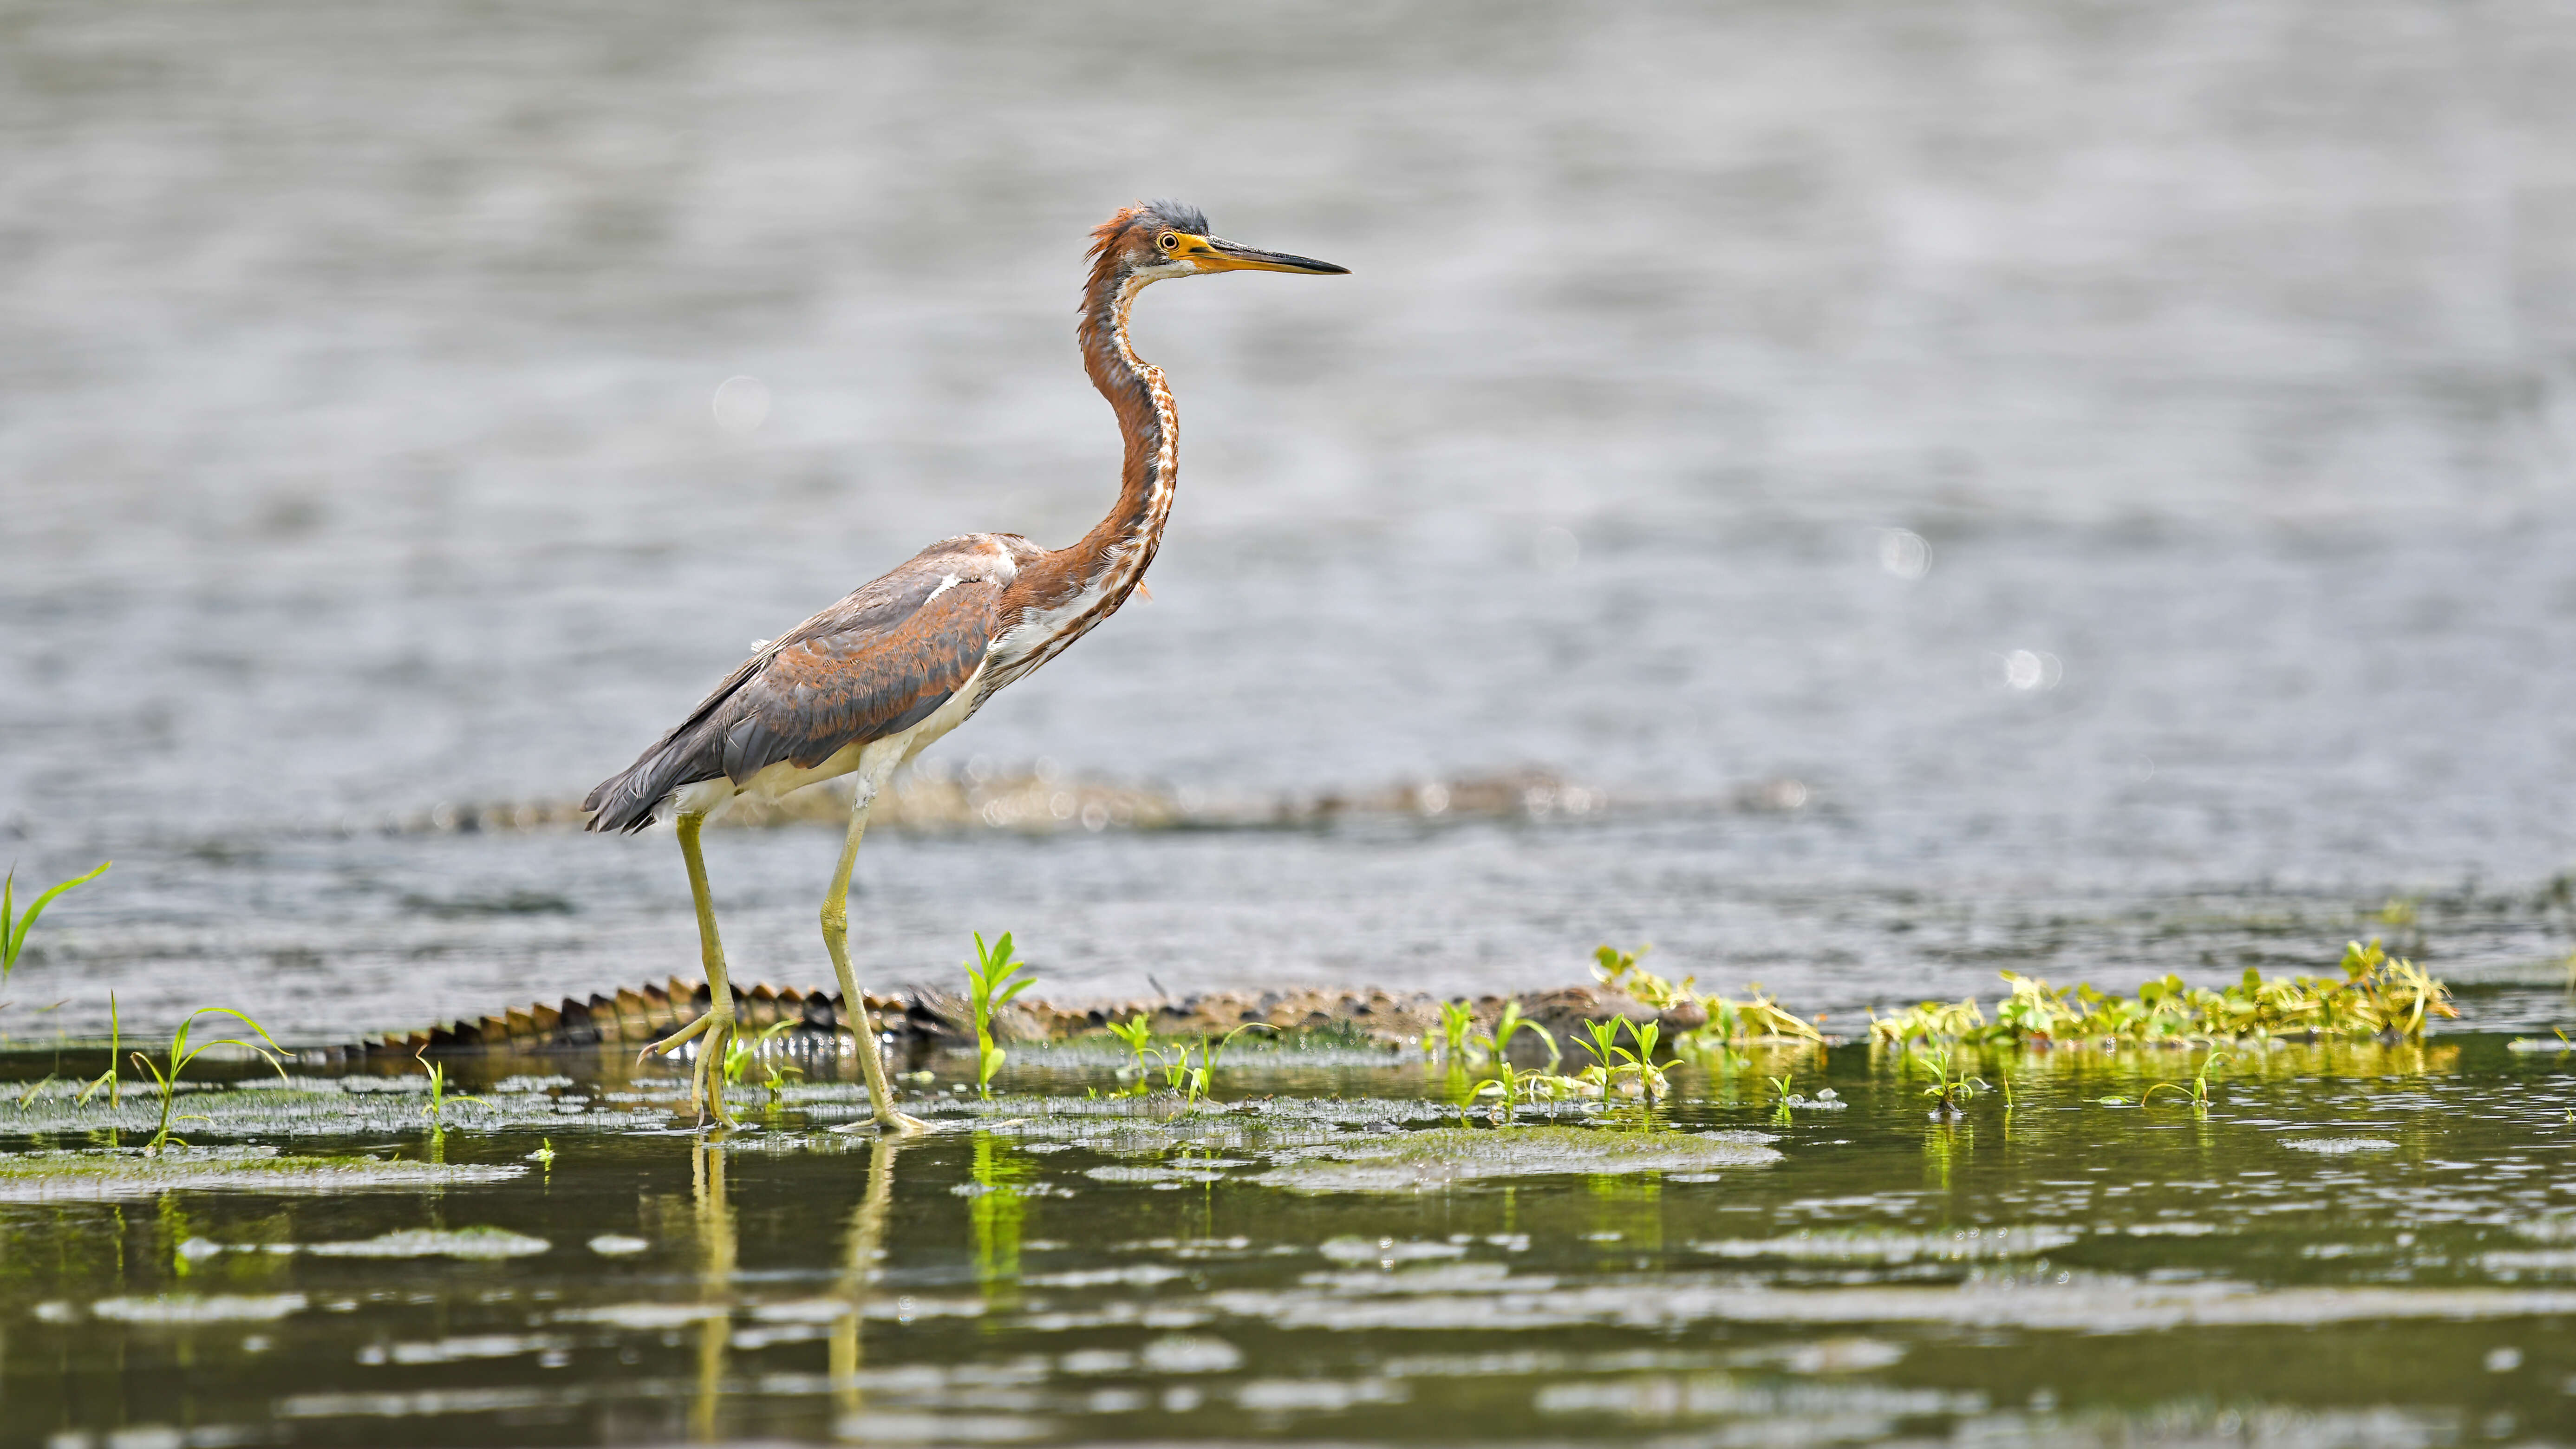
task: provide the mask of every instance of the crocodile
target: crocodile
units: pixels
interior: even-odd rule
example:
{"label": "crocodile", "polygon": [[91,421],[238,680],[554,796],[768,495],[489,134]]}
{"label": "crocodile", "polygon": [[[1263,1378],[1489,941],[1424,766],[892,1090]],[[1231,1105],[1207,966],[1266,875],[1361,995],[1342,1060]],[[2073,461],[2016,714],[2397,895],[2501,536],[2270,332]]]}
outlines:
{"label": "crocodile", "polygon": [[[1097,1032],[1142,1014],[1160,1036],[1191,1037],[1262,1025],[1280,1033],[1328,1036],[1354,1047],[1399,1051],[1437,1033],[1444,999],[1425,992],[1392,992],[1378,988],[1260,990],[1218,990],[1175,999],[1160,996],[1062,1005],[1024,998],[1007,1006],[993,1023],[997,1038],[1016,1041],[1060,1040]],[[639,1050],[682,1030],[707,1011],[708,986],[675,978],[551,1005],[535,1003],[475,1019],[305,1052],[302,1058],[314,1065],[354,1065],[374,1060]],[[1485,995],[1470,1004],[1479,1021],[1490,1025],[1511,1001],[1562,1039],[1582,1020],[1660,1020],[1669,1032],[1704,1024],[1688,1007],[1658,1012],[1622,992],[1588,985],[1513,996]],[[747,1037],[778,1027],[791,1045],[812,1048],[848,1034],[840,996],[835,990],[763,985],[734,989],[736,1015]],[[883,1035],[899,1047],[931,1049],[974,1041],[971,1008],[964,996],[916,985],[866,997]]]}

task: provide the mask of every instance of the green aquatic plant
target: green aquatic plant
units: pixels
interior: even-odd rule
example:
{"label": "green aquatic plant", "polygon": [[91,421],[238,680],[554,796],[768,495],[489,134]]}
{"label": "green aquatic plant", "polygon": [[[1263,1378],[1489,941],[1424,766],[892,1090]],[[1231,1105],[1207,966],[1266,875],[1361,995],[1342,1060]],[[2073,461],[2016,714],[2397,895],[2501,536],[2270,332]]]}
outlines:
{"label": "green aquatic plant", "polygon": [[1580,1024],[1590,1040],[1586,1044],[1596,1060],[1588,1072],[1596,1072],[1606,1087],[1618,1050],[1616,1043],[1621,1027],[1625,1025],[1624,1017],[1603,1021],[1584,1020]]}
{"label": "green aquatic plant", "polygon": [[121,1018],[115,993],[111,992],[111,1045],[107,1067],[100,1077],[90,1082],[77,1098],[78,1103],[85,1106],[94,1094],[103,1088],[108,1092],[110,1109],[118,1105],[120,1085],[119,1062],[121,1050]]}
{"label": "green aquatic plant", "polygon": [[1926,1001],[1882,1019],[1872,1012],[1871,1034],[1873,1042],[1902,1047],[1918,1042],[1980,1039],[1986,1024],[1984,1014],[1972,997],[1952,1003]]}
{"label": "green aquatic plant", "polygon": [[1669,1094],[1669,1084],[1664,1073],[1654,1061],[1654,1053],[1660,1034],[1659,1023],[1625,1021],[1633,1046],[1612,1048],[1625,1059],[1650,1110],[1658,1098]]}
{"label": "green aquatic plant", "polygon": [[1131,1050],[1132,1069],[1141,1075],[1146,1070],[1146,1058],[1152,1033],[1149,1016],[1139,1011],[1126,1023],[1111,1021],[1106,1024],[1106,1029]]}
{"label": "green aquatic plant", "polygon": [[1472,1008],[1464,997],[1440,1003],[1441,1022],[1440,1027],[1444,1045],[1444,1060],[1453,1067],[1462,1067],[1470,1063],[1471,1040],[1475,1027],[1475,1018]]}
{"label": "green aquatic plant", "polygon": [[1499,1099],[1489,1113],[1489,1120],[1498,1128],[1511,1128],[1515,1123],[1515,1108],[1522,1092],[1521,1073],[1506,1059],[1497,1059],[1496,1066],[1497,1076],[1478,1085],[1473,1095],[1478,1098],[1491,1096]]}
{"label": "green aquatic plant", "polygon": [[789,1075],[803,1076],[801,1067],[776,1059],[761,1061],[762,1049],[772,1043],[778,1036],[800,1024],[794,1020],[781,1020],[773,1023],[748,1040],[737,1032],[726,1045],[723,1066],[723,1080],[729,1085],[740,1085],[745,1081],[753,1064],[759,1061],[764,1073],[763,1087],[774,1102]]}
{"label": "green aquatic plant", "polygon": [[[283,1064],[286,1054],[254,1019],[232,1008],[202,1007],[190,1013],[175,1030],[167,1051],[167,1070],[142,1052],[129,1053],[130,1060],[152,1079],[159,1093],[159,1115],[155,1133],[145,1150],[156,1155],[173,1139],[170,1130],[175,1121],[210,1120],[198,1115],[173,1116],[179,1081],[191,1063],[206,1051],[218,1047],[237,1047],[253,1053],[275,1070],[282,1081],[287,1079]],[[257,1044],[236,1036],[191,1044],[192,1029],[200,1017],[216,1014],[233,1016],[259,1038]]]}
{"label": "green aquatic plant", "polygon": [[[1654,1061],[1654,1051],[1660,1037],[1660,1026],[1653,1022],[1640,1023],[1622,1017],[1581,1023],[1590,1039],[1586,1045],[1596,1061],[1579,1074],[1577,1080],[1595,1084],[1606,1102],[1614,1089],[1619,1076],[1629,1076],[1650,1112],[1655,1101],[1670,1091],[1667,1076]],[[1618,1038],[1625,1032],[1633,1045],[1621,1045]]]}
{"label": "green aquatic plant", "polygon": [[1953,1053],[1948,1047],[1919,1048],[1915,1059],[1923,1065],[1933,1080],[1920,1094],[1935,1099],[1936,1114],[1953,1115],[1962,1112],[1965,1104],[1990,1086],[1984,1080],[1961,1069],[1954,1070]]}
{"label": "green aquatic plant", "polygon": [[2203,1056],[2199,1068],[2188,1087],[2172,1082],[2161,1082],[2151,1085],[2139,1099],[2139,1106],[2151,1105],[2156,1091],[2174,1091],[2196,1109],[2205,1109],[2211,1100],[2209,1087],[2210,1075],[2217,1065],[2229,1056],[2228,1052],[2213,1048]]}
{"label": "green aquatic plant", "polygon": [[1514,1126],[1516,1106],[1524,1102],[1534,1105],[1543,1101],[1551,1105],[1587,1094],[1587,1084],[1582,1080],[1540,1069],[1520,1070],[1505,1060],[1497,1063],[1498,1076],[1480,1083],[1471,1095],[1475,1098],[1492,1097],[1498,1099],[1487,1117],[1497,1128]]}
{"label": "green aquatic plant", "polygon": [[1793,1095],[1790,1078],[1784,1075],[1767,1078],[1775,1093],[1774,1119],[1785,1124],[1794,1121],[1792,1110]]}
{"label": "green aquatic plant", "polygon": [[434,1131],[443,1130],[443,1113],[450,1101],[484,1103],[484,1098],[461,1093],[451,1094],[448,1089],[446,1068],[441,1064],[431,1063],[422,1053],[415,1053],[415,1059],[424,1067],[429,1083],[429,1099],[421,1111],[431,1119]]}
{"label": "green aquatic plant", "polygon": [[1697,991],[1694,977],[1675,983],[1642,967],[1639,963],[1651,945],[1624,952],[1605,944],[1595,950],[1594,977],[1604,985],[1623,992],[1661,1013],[1692,1005],[1705,1014],[1706,1024],[1688,1031],[1674,1043],[1676,1052],[1691,1056],[1725,1043],[1764,1040],[1819,1042],[1823,1032],[1811,1022],[1786,1010],[1756,984],[1749,988],[1749,997],[1740,1000]]}
{"label": "green aquatic plant", "polygon": [[[1562,1051],[1552,1034],[1543,1025],[1522,1015],[1518,1000],[1507,1001],[1493,1028],[1484,1036],[1485,1051],[1498,1076],[1475,1087],[1472,1096],[1499,1098],[1489,1117],[1498,1128],[1514,1126],[1517,1104],[1523,1100],[1536,1101],[1542,1093],[1552,1101],[1562,1095],[1565,1088],[1580,1089],[1574,1079],[1557,1076],[1554,1071],[1562,1059]],[[1523,1030],[1535,1033],[1546,1046],[1549,1059],[1545,1069],[1520,1070],[1509,1059],[1509,1045]]]}
{"label": "green aquatic plant", "polygon": [[992,1030],[995,1015],[1035,981],[1033,976],[1020,974],[1028,970],[1027,963],[1015,960],[1012,934],[1005,932],[988,949],[979,931],[974,936],[977,959],[964,964],[970,982],[970,1001],[977,1044],[977,1082],[979,1093],[989,1098],[990,1081],[1003,1063],[1007,1053],[995,1043]]}
{"label": "green aquatic plant", "polygon": [[94,880],[110,868],[112,862],[105,862],[86,874],[60,882],[38,896],[21,915],[16,912],[14,900],[14,866],[0,881],[0,983],[5,983],[18,964],[28,933],[46,907],[69,890]]}
{"label": "green aquatic plant", "polygon": [[2085,983],[2062,987],[2006,970],[2001,974],[2009,989],[1989,1024],[1977,1001],[1927,1002],[1872,1022],[1872,1041],[1900,1049],[1913,1043],[2014,1044],[2099,1041],[2117,1044],[2252,1039],[2286,1035],[2420,1037],[2431,1017],[2456,1017],[2447,988],[2410,960],[2391,957],[2376,938],[2368,943],[2347,942],[2340,964],[2343,979],[2312,975],[2268,977],[2250,967],[2235,984],[2216,990],[2191,986],[2172,973],[2143,983],[2132,996],[2107,993]]}
{"label": "green aquatic plant", "polygon": [[1122,1075],[1133,1075],[1137,1080],[1132,1092],[1141,1096],[1150,1092],[1150,1072],[1158,1067],[1164,1071],[1168,1086],[1178,1090],[1186,1074],[1187,1048],[1163,1049],[1151,1045],[1152,1029],[1148,1015],[1138,1012],[1127,1023],[1111,1022],[1106,1024],[1111,1034],[1128,1046],[1131,1053],[1131,1066],[1122,1070]]}
{"label": "green aquatic plant", "polygon": [[1192,1108],[1212,1087],[1213,1075],[1224,1052],[1236,1037],[1248,1031],[1263,1030],[1276,1032],[1278,1028],[1267,1022],[1252,1022],[1237,1027],[1211,1042],[1207,1034],[1201,1033],[1197,1064],[1188,1070],[1185,1080],[1185,1100]]}
{"label": "green aquatic plant", "polygon": [[1522,1015],[1520,1004],[1517,999],[1506,1002],[1496,1024],[1487,1035],[1487,1043],[1493,1060],[1500,1061],[1507,1054],[1511,1041],[1523,1030],[1535,1033],[1547,1046],[1550,1071],[1562,1060],[1562,1052],[1553,1036],[1543,1025]]}

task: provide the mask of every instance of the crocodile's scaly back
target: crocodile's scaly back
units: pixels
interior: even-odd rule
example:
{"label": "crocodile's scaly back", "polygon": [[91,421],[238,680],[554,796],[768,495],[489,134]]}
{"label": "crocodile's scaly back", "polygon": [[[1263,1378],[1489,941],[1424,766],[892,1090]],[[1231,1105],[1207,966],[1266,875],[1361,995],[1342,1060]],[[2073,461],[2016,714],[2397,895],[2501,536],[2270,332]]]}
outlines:
{"label": "crocodile's scaly back", "polygon": [[[325,1050],[317,1055],[326,1061],[467,1054],[525,1054],[643,1046],[665,1037],[703,1015],[709,1002],[708,988],[671,978],[666,984],[620,989],[614,997],[593,993],[586,1002],[566,998],[557,1006],[534,1004],[495,1016]],[[783,1022],[791,1023],[788,1035],[812,1037],[846,1034],[839,994],[818,989],[775,988],[765,984],[735,992],[737,1014],[747,1032],[755,1033]],[[871,1011],[906,1014],[914,1005],[905,998],[870,996]]]}

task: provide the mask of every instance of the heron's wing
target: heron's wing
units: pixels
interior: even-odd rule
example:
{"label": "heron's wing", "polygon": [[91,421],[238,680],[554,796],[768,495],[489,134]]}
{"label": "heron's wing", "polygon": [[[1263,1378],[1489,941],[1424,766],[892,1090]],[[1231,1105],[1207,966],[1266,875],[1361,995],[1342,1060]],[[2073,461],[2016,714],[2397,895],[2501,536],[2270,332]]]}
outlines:
{"label": "heron's wing", "polygon": [[872,599],[873,586],[807,623],[767,648],[712,717],[722,721],[721,772],[740,783],[781,760],[810,769],[845,747],[897,734],[932,714],[974,676],[998,627],[1001,582],[946,574],[879,580],[895,587]]}
{"label": "heron's wing", "polygon": [[768,645],[732,673],[682,721],[624,771],[595,788],[585,802],[593,830],[635,830],[649,824],[663,799],[683,785],[725,776],[741,784],[771,764],[818,765],[843,748],[900,732],[930,715],[973,678],[998,627],[1000,597],[1008,578],[968,557],[932,550],[853,593]]}

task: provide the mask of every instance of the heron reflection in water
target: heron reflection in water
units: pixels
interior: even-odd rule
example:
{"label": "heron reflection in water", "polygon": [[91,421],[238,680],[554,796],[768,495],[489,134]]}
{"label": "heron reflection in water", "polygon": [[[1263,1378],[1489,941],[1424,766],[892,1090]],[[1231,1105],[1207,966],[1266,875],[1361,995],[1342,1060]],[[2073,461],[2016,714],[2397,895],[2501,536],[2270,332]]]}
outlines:
{"label": "heron reflection in water", "polygon": [[1113,407],[1126,445],[1119,497],[1107,516],[1073,546],[1048,551],[1015,534],[971,534],[942,541],[764,645],[632,765],[590,792],[588,829],[633,832],[666,817],[674,819],[693,897],[710,997],[708,1012],[650,1049],[673,1054],[698,1037],[692,1105],[730,1125],[722,1094],[724,1049],[737,1035],[735,1010],[699,842],[703,822],[745,796],[764,802],[845,773],[857,777],[847,835],[820,920],[878,1125],[891,1132],[918,1131],[922,1124],[896,1110],[847,946],[847,890],[872,804],[895,769],[972,716],[995,692],[1036,670],[1117,610],[1140,584],[1160,544],[1177,483],[1177,411],[1162,372],[1138,359],[1128,335],[1130,307],[1150,283],[1231,270],[1338,275],[1345,267],[1219,240],[1196,208],[1159,200],[1122,209],[1096,230],[1077,332],[1087,374]]}

